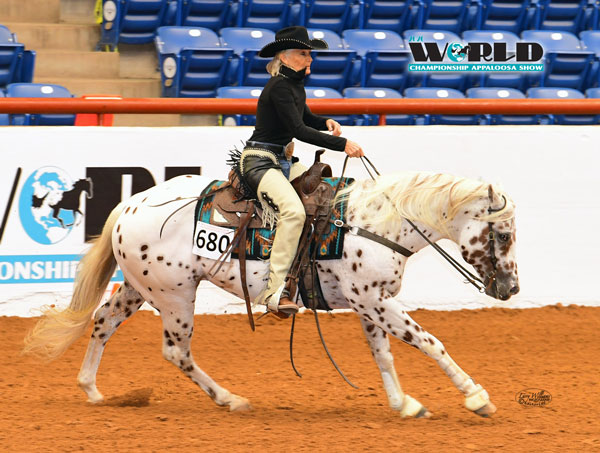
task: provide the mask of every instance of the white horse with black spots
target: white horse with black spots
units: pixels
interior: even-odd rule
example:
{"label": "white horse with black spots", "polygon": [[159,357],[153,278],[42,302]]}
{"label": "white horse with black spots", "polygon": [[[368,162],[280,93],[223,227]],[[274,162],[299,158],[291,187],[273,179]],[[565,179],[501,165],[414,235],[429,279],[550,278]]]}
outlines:
{"label": "white horse with black spots", "polygon": [[[78,379],[90,402],[98,403],[104,399],[96,386],[96,375],[105,345],[121,323],[135,313],[145,301],[160,312],[163,324],[163,355],[208,394],[216,404],[235,410],[250,409],[249,402],[220,386],[195,363],[190,348],[193,331],[196,290],[200,281],[205,279],[239,297],[243,297],[238,261],[234,259],[224,264],[216,276],[208,273],[215,261],[192,254],[195,203],[186,205],[165,221],[173,212],[198,194],[211,181],[204,177],[187,175],[172,179],[131,197],[117,206],[106,221],[103,231],[81,262],[71,303],[66,309],[47,308],[43,317],[26,339],[25,351],[56,358],[83,333],[93,318],[93,330]],[[519,291],[515,251],[514,203],[506,194],[486,183],[442,174],[415,173],[380,177],[375,181],[358,181],[339,194],[348,198],[347,223],[370,231],[415,252],[429,245],[405,219],[410,219],[432,242],[446,237],[458,244],[465,260],[473,266],[487,287],[486,294],[505,301]],[[439,340],[419,326],[403,309],[401,300],[397,299],[407,258],[381,244],[353,234],[346,234],[342,259],[319,262],[318,270],[325,298],[332,308],[351,308],[359,316],[369,345],[380,371],[390,406],[404,417],[426,417],[431,415],[423,405],[402,390],[394,366],[387,335],[392,335],[434,359],[465,397],[466,408],[482,416],[488,416],[497,411],[485,389],[457,365]],[[247,261],[247,276],[250,295],[254,299],[265,286],[269,263],[262,261]],[[119,290],[102,306],[98,306],[118,263],[125,279]]]}

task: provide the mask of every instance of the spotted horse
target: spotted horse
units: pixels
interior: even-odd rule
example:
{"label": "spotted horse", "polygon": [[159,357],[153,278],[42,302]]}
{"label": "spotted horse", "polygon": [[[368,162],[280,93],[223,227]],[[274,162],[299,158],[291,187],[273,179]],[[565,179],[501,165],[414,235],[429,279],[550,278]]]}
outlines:
{"label": "spotted horse", "polygon": [[[418,401],[403,391],[394,367],[388,336],[394,336],[434,359],[464,396],[466,409],[487,417],[497,411],[485,389],[457,365],[441,342],[415,322],[404,309],[399,295],[407,257],[391,248],[352,232],[362,228],[414,252],[428,246],[426,238],[433,242],[445,238],[457,243],[465,261],[471,264],[484,282],[486,294],[505,301],[519,291],[515,249],[514,203],[507,194],[489,184],[444,174],[413,173],[380,176],[375,180],[357,181],[337,195],[348,199],[347,224],[352,227],[346,237],[341,259],[319,262],[318,271],[324,295],[331,308],[352,309],[358,316],[382,378],[390,406],[403,417],[428,417],[432,414]],[[102,402],[103,396],[96,387],[96,375],[106,343],[122,322],[130,317],[146,302],[160,312],[163,325],[163,355],[211,397],[216,404],[234,410],[250,409],[249,402],[218,384],[195,363],[190,347],[193,331],[196,288],[201,280],[207,280],[241,298],[242,292],[238,260],[234,259],[224,264],[215,276],[209,273],[215,261],[192,254],[194,204],[184,205],[210,183],[210,179],[185,174],[137,194],[117,206],[106,221],[102,233],[81,261],[72,300],[66,309],[49,308],[26,339],[25,351],[56,358],[86,331],[87,326],[93,321],[93,330],[77,381],[92,403]],[[264,287],[268,271],[268,262],[248,261],[246,271],[250,295],[253,300]],[[98,307],[117,263],[124,273],[124,284],[106,303]]]}

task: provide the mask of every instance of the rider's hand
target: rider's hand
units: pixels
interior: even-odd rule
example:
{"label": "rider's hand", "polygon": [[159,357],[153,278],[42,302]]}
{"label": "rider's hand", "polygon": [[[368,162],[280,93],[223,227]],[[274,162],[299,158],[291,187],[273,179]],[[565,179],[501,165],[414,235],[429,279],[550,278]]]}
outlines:
{"label": "rider's hand", "polygon": [[344,152],[349,156],[352,157],[363,157],[364,153],[360,145],[350,140],[347,140]]}
{"label": "rider's hand", "polygon": [[326,125],[329,131],[333,133],[331,134],[335,136],[340,136],[341,134],[341,128],[340,124],[336,121],[332,119],[327,119],[326,121]]}

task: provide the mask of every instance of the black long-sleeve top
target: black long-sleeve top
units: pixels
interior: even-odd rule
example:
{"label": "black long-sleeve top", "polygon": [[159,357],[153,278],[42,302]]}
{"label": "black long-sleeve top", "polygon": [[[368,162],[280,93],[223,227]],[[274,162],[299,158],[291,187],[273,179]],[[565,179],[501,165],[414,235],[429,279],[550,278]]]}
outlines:
{"label": "black long-sleeve top", "polygon": [[293,138],[315,145],[338,151],[344,151],[347,139],[326,134],[318,131],[327,130],[326,118],[313,114],[306,104],[306,96],[302,74],[282,65],[279,75],[271,78],[267,83],[258,100],[255,131],[249,140],[277,144],[286,146]]}

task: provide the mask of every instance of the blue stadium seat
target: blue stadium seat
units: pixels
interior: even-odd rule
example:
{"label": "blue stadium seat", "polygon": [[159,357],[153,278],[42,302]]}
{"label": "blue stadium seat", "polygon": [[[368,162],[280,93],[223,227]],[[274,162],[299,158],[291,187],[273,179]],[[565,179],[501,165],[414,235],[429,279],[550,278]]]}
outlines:
{"label": "blue stadium seat", "polygon": [[214,97],[218,87],[224,85],[230,62],[233,57],[233,50],[222,47],[220,39],[214,31],[206,28],[184,27],[159,27],[155,40],[161,72],[162,96],[169,97]]}
{"label": "blue stadium seat", "polygon": [[[445,87],[463,91],[467,88],[470,80],[465,73],[457,72],[453,73],[449,72],[430,72],[419,74],[418,82],[411,83],[411,85],[415,85],[435,87]],[[412,29],[404,31],[403,35],[409,47],[411,44],[410,39],[422,37],[424,42],[436,42],[439,50],[442,54],[447,45],[454,43],[462,43],[463,41],[457,34],[443,30],[424,30]],[[420,43],[415,43],[411,45],[421,45]]]}
{"label": "blue stadium seat", "polygon": [[[342,98],[341,93],[336,90],[326,87],[305,87],[307,99],[313,98],[317,99],[321,98],[328,99],[338,99]],[[335,120],[342,125],[355,125],[355,115],[346,115],[342,116],[338,115],[334,116],[319,114],[322,116],[326,116]],[[363,124],[359,121],[357,125],[361,125]]]}
{"label": "blue stadium seat", "polygon": [[[4,113],[2,114],[0,114],[0,126],[6,126],[10,125],[9,115]],[[4,91],[0,90],[0,98],[4,98],[5,96]]]}
{"label": "blue stadium seat", "polygon": [[130,44],[140,44],[151,43],[154,39],[157,28],[165,23],[169,0],[103,0],[103,22],[101,28],[101,38],[97,47],[107,46],[110,50],[114,50],[119,43]]}
{"label": "blue stadium seat", "polygon": [[[58,85],[31,83],[11,83],[6,88],[6,97],[20,97],[43,98],[69,98],[74,96],[65,87]],[[68,126],[74,125],[75,118],[75,114],[10,114],[10,123],[13,125],[19,125]]]}
{"label": "blue stadium seat", "polygon": [[[414,87],[408,88],[404,91],[404,97],[409,98],[440,99],[452,98],[457,99],[464,98],[463,92],[449,88],[421,87]],[[479,115],[442,115],[428,114],[423,117],[417,117],[416,124],[433,125],[437,125],[441,124],[448,125],[479,125]]]}
{"label": "blue stadium seat", "polygon": [[413,0],[364,0],[360,9],[359,24],[359,28],[370,29],[383,29],[393,31],[399,34],[411,26],[412,18]]}
{"label": "blue stadium seat", "polygon": [[[567,88],[539,87],[527,89],[527,97],[532,98],[555,99],[582,99],[585,97],[581,91]],[[600,115],[548,115],[551,124],[572,125],[591,125],[600,123]]]}
{"label": "blue stadium seat", "polygon": [[534,20],[534,28],[541,30],[554,30],[566,32],[577,33],[585,28],[587,12],[588,0],[538,0],[538,7],[536,10]]}
{"label": "blue stadium seat", "polygon": [[570,88],[578,90],[584,89],[593,63],[594,54],[583,50],[579,39],[573,34],[566,32],[531,30],[522,31],[522,40],[540,43],[544,49],[545,65],[544,74],[530,77],[531,86],[546,86]]}
{"label": "blue stadium seat", "polygon": [[[255,86],[257,87],[221,87],[217,89],[216,97],[221,98],[236,98],[240,99],[257,98],[259,97],[262,91],[263,87]],[[233,115],[222,115],[222,126],[254,126],[256,123],[256,119],[255,115],[246,115],[237,114]]]}
{"label": "blue stadium seat", "polygon": [[585,85],[589,87],[596,87],[600,86],[600,30],[587,30],[589,31],[584,31],[579,34],[582,49],[586,51],[593,52],[595,56],[588,78],[588,81]]}
{"label": "blue stadium seat", "polygon": [[530,0],[517,1],[513,0],[482,0],[477,19],[477,28],[484,30],[498,30],[509,31],[516,34],[527,28],[529,23],[532,19],[535,7]]}
{"label": "blue stadium seat", "polygon": [[[479,42],[488,43],[493,46],[495,42],[502,42],[506,43],[507,54],[510,55],[516,53],[516,43],[520,41],[520,38],[512,32],[499,30],[469,30],[463,32],[462,37],[465,42]],[[522,73],[512,72],[506,72],[504,73],[484,73],[471,79],[472,86],[513,88],[519,90],[526,89],[527,79]]]}
{"label": "blue stadium seat", "polygon": [[272,59],[258,57],[258,53],[263,46],[275,40],[275,34],[272,30],[266,29],[234,27],[228,27],[220,30],[221,40],[224,47],[233,49],[235,57],[231,62],[228,79],[228,83],[251,86],[264,86],[270,77],[266,70],[266,64]]}
{"label": "blue stadium seat", "polygon": [[[376,88],[350,87],[342,91],[345,98],[372,98],[376,99],[389,98],[402,98],[402,95],[398,91],[387,88]],[[413,115],[401,114],[386,114],[386,125],[411,125],[415,123],[415,118]],[[362,115],[365,119],[365,125],[378,125],[379,119],[379,115],[375,114],[373,115]]]}
{"label": "blue stadium seat", "polygon": [[0,25],[0,44],[12,44],[17,43],[17,39],[14,33],[11,32],[6,26]]}
{"label": "blue stadium seat", "polygon": [[292,4],[292,0],[242,0],[238,8],[237,26],[243,27],[264,28],[276,31],[289,25],[290,8]]}
{"label": "blue stadium seat", "polygon": [[27,83],[32,81],[35,63],[35,59],[36,55],[35,51],[25,50],[24,45],[19,43],[7,44],[0,44],[0,88],[3,88],[12,83],[22,82]]}
{"label": "blue stadium seat", "polygon": [[354,7],[354,0],[300,0],[298,4],[293,6],[293,12],[292,20],[294,24],[302,25],[308,28],[323,29],[328,29],[340,34],[343,30],[356,27],[354,23],[358,20],[358,9]]}
{"label": "blue stadium seat", "polygon": [[308,29],[310,39],[324,39],[329,45],[329,50],[313,50],[311,54],[313,61],[311,65],[311,73],[305,81],[305,85],[309,86],[328,87],[340,91],[347,86],[351,84],[352,71],[357,57],[356,51],[344,49],[344,45],[338,34],[330,30],[324,29]]}
{"label": "blue stadium seat", "polygon": [[175,25],[210,28],[215,31],[228,26],[233,25],[232,10],[232,0],[176,0],[177,9],[176,10],[176,20]]}
{"label": "blue stadium seat", "polygon": [[415,24],[415,28],[439,30],[445,30],[458,33],[466,29],[472,28],[471,25],[475,18],[476,10],[470,15],[471,0],[422,0],[422,5],[418,10]]}
{"label": "blue stadium seat", "polygon": [[597,88],[590,88],[585,91],[585,96],[588,98],[596,98],[594,99],[600,98],[600,88],[596,87]]}
{"label": "blue stadium seat", "polygon": [[407,50],[401,37],[395,32],[383,30],[345,30],[342,35],[346,49],[355,50],[360,59],[355,67],[354,75],[356,75],[357,67],[360,66],[360,86],[367,87],[380,87],[401,90],[409,84],[408,77],[408,64],[411,58],[411,53]]}
{"label": "blue stadium seat", "polygon": [[[487,99],[524,99],[526,95],[522,92],[512,88],[494,88],[486,87],[484,88],[474,88],[468,89],[466,93],[468,98]],[[516,115],[486,114],[484,118],[483,124],[496,125],[533,125],[540,124],[542,118],[537,115]]]}

